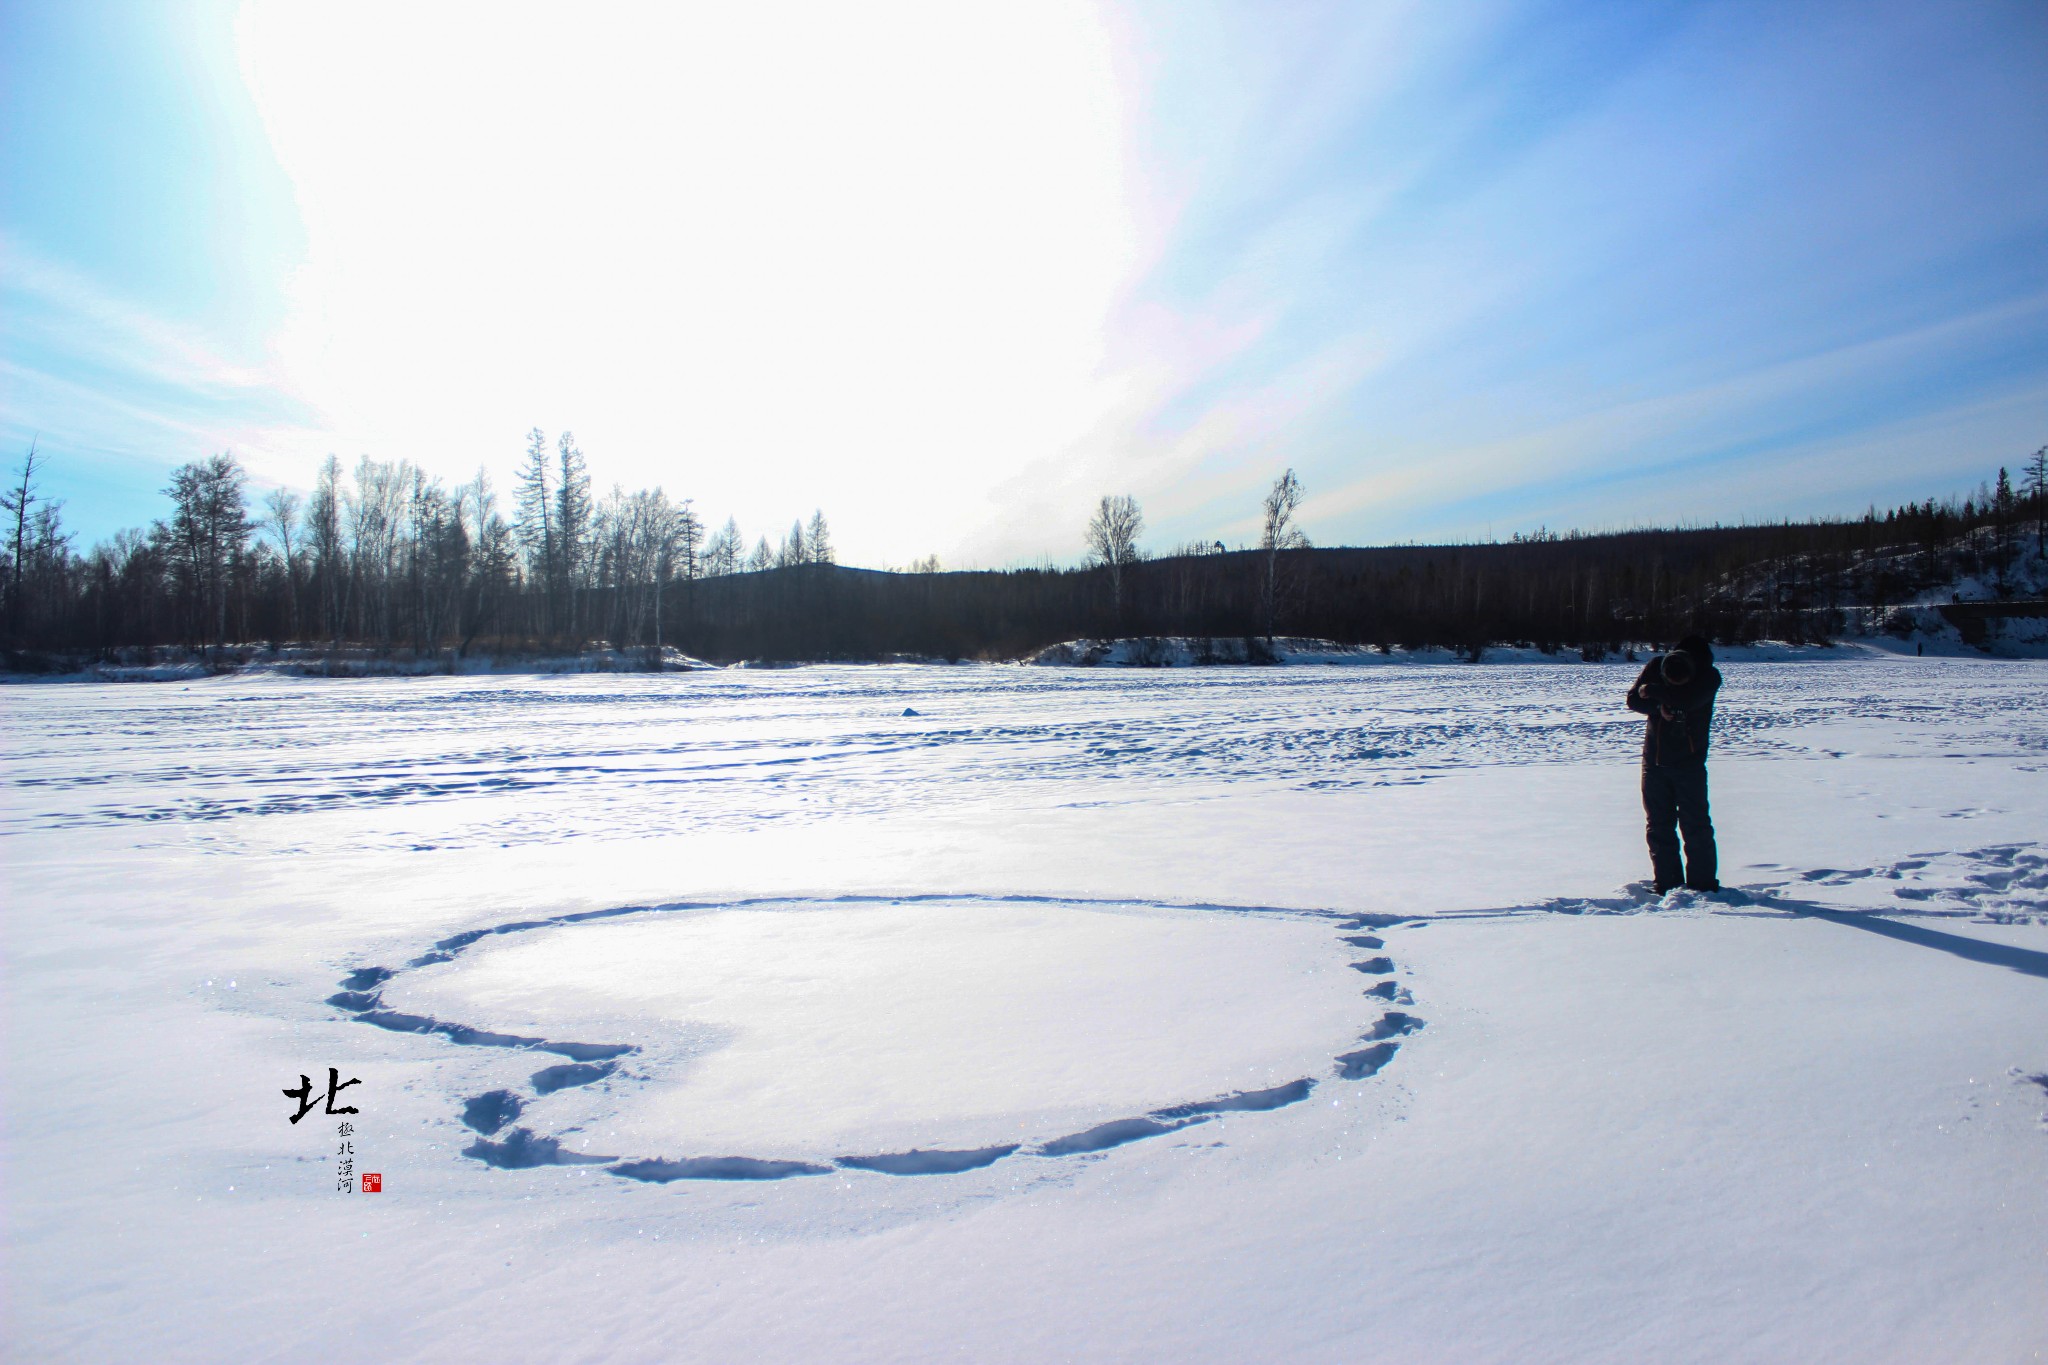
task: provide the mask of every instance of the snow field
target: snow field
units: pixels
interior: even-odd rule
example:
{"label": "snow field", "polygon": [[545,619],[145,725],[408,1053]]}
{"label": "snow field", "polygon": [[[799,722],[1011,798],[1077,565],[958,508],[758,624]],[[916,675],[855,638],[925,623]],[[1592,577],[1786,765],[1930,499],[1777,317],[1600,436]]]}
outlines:
{"label": "snow field", "polygon": [[[1047,1141],[1128,1115],[1321,1077],[1380,1012],[1360,1000],[1361,979],[1331,947],[1330,922],[1281,915],[1045,901],[1027,904],[941,900],[687,910],[553,928],[413,973],[382,995],[391,1008],[550,1038],[631,1039],[624,1072],[656,1083],[637,1095],[568,1093],[605,1076],[559,1090],[551,1132],[582,1111],[606,1114],[599,1151],[745,1153],[790,1161],[918,1148],[973,1149]],[[504,1059],[509,1086],[533,1064],[523,1052]]]}
{"label": "snow field", "polygon": [[[1150,673],[898,668],[607,678],[208,683],[3,690],[0,1132],[8,1353],[23,1360],[244,1360],[343,1352],[378,1360],[2032,1360],[2048,1339],[2048,800],[2043,665],[1928,661],[1730,666],[1713,772],[1728,898],[1644,897],[1627,667]],[[359,1167],[386,1175],[381,1196],[335,1194],[332,1119],[290,1125],[281,1088],[331,1065],[360,1078]],[[819,1167],[775,1180],[613,1166],[732,1157]],[[841,1159],[1009,1147],[985,1165],[841,1165]],[[1257,1110],[1198,1106],[1297,1078],[1316,1084]],[[446,1031],[632,1048],[593,1060]],[[622,1161],[495,1165],[544,1141]],[[1110,1146],[1059,1142],[1141,1118],[1153,1127]],[[536,1076],[576,1065],[612,1070],[544,1090]],[[502,1093],[516,1115],[469,1109]]]}

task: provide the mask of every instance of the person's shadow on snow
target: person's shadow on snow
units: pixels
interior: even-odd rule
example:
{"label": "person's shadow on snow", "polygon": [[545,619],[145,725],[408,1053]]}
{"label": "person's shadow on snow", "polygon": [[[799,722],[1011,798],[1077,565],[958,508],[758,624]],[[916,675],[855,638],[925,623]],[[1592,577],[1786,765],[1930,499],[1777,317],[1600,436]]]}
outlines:
{"label": "person's shadow on snow", "polygon": [[1942,951],[1966,960],[2001,966],[2029,975],[2048,979],[2048,953],[1941,931],[1879,915],[1837,910],[1778,896],[1765,894],[1751,896],[1752,903],[1804,917],[1818,918],[1909,943]]}
{"label": "person's shadow on snow", "polygon": [[[2048,952],[1983,940],[1908,923],[1876,913],[1845,911],[1763,890],[1747,891],[1729,887],[1713,894],[1674,893],[1684,899],[1683,907],[1739,915],[1777,914],[1819,919],[1944,952],[1966,960],[2007,968],[2048,980]],[[1528,909],[1565,914],[1629,914],[1654,913],[1659,903],[1648,883],[1632,883],[1624,895],[1610,898],[1557,898],[1530,907],[1478,914],[1527,914]]]}

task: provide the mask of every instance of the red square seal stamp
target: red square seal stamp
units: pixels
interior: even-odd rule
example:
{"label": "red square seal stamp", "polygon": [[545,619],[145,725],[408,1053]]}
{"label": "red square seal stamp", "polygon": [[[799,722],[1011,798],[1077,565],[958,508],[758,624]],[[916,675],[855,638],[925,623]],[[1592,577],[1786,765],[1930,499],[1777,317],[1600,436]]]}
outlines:
{"label": "red square seal stamp", "polygon": [[382,1179],[380,1173],[365,1173],[360,1176],[360,1188],[363,1193],[376,1193],[382,1191]]}

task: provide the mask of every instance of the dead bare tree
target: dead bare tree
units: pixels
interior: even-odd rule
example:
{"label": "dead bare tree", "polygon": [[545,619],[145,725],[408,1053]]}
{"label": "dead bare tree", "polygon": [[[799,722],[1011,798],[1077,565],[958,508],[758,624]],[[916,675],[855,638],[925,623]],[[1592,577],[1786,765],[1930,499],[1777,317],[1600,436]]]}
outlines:
{"label": "dead bare tree", "polygon": [[1123,611],[1123,582],[1125,570],[1140,559],[1135,540],[1143,527],[1143,517],[1135,498],[1130,495],[1103,496],[1087,527],[1086,538],[1089,560],[1108,569],[1112,593],[1113,609],[1120,623]]}
{"label": "dead bare tree", "polygon": [[1309,541],[1293,522],[1302,497],[1302,487],[1293,470],[1289,467],[1268,492],[1263,502],[1262,548],[1264,575],[1261,598],[1264,633],[1269,643],[1273,637],[1281,592],[1281,553],[1286,550],[1309,548]]}
{"label": "dead bare tree", "polygon": [[654,492],[657,526],[654,583],[653,664],[658,672],[663,665],[663,587],[671,577],[681,577],[688,591],[693,590],[702,562],[699,549],[703,526],[693,511],[691,498],[672,504],[658,487]]}
{"label": "dead bare tree", "polygon": [[14,519],[9,532],[9,545],[12,555],[12,567],[7,586],[7,604],[10,632],[19,635],[23,614],[22,590],[29,547],[32,541],[29,531],[31,508],[40,500],[34,488],[34,479],[40,465],[37,440],[33,439],[21,470],[18,485],[0,494],[0,508]]}

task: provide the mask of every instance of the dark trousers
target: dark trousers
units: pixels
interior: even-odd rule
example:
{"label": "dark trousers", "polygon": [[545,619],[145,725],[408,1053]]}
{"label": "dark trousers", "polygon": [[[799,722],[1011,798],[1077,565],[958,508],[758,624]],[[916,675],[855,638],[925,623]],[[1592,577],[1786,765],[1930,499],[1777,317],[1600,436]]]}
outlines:
{"label": "dark trousers", "polygon": [[[1682,884],[1703,890],[1717,887],[1717,854],[1710,816],[1706,766],[1702,764],[1664,767],[1646,763],[1642,771],[1642,796],[1646,819],[1646,834],[1656,886],[1661,890]],[[1683,835],[1684,861],[1680,860],[1680,831]]]}

